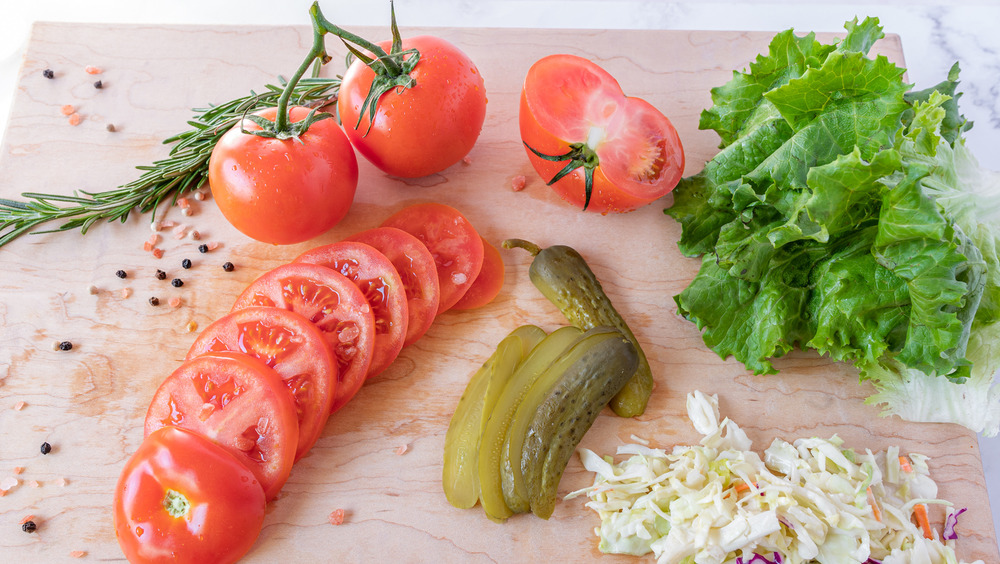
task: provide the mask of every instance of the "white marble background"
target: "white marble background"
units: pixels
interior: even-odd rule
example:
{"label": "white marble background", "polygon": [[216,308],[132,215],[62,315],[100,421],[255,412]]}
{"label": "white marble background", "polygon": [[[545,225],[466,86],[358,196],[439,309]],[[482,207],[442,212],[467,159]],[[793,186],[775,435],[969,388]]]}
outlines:
{"label": "white marble background", "polygon": [[[759,2],[750,0],[727,2],[708,0],[396,0],[397,18],[406,25],[417,26],[646,29],[689,29],[778,31],[793,27],[801,33],[812,31],[843,32],[842,23],[855,17],[878,16],[887,32],[901,35],[910,82],[922,89],[943,80],[952,64],[959,60],[962,70],[962,112],[976,123],[966,140],[985,168],[1000,171],[1000,37],[1000,0],[956,0],[948,3],[923,0],[878,0],[867,2],[824,2],[813,0]],[[0,22],[0,123],[5,124],[31,22],[45,20],[82,22],[306,25],[309,0],[4,0]],[[341,25],[387,25],[389,2],[368,0],[320,0],[326,17]],[[995,528],[1000,534],[1000,437],[980,440]]]}

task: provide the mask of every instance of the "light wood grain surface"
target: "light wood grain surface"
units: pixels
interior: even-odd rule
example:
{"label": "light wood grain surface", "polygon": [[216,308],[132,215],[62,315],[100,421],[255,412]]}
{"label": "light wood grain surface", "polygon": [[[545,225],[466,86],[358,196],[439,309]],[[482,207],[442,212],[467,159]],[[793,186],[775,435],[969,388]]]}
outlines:
{"label": "light wood grain surface", "polygon": [[[157,260],[140,248],[150,233],[147,217],[133,217],[124,224],[99,224],[83,237],[75,233],[26,236],[0,250],[0,481],[24,467],[19,484],[0,499],[0,548],[5,562],[62,561],[74,550],[86,550],[88,560],[123,560],[112,530],[111,504],[118,473],[142,440],[142,420],[154,389],[181,361],[197,333],[187,331],[190,321],[203,328],[227,312],[238,293],[257,276],[310,248],[376,225],[393,212],[415,202],[438,201],[458,207],[491,243],[518,236],[545,245],[570,244],[585,256],[643,345],[658,383],[645,416],[628,421],[602,414],[582,445],[606,454],[635,435],[665,446],[698,440],[685,418],[684,395],[695,389],[719,394],[722,411],[743,426],[760,450],[774,438],[840,435],[851,447],[879,450],[891,445],[928,455],[942,496],[969,510],[959,526],[961,557],[999,561],[977,445],[974,434],[954,425],[905,423],[861,402],[870,393],[851,368],[800,352],[776,362],[780,375],[759,377],[706,349],[695,326],[677,316],[672,299],[695,275],[698,261],[681,257],[676,247],[680,227],[662,213],[670,197],[626,216],[585,215],[562,203],[533,173],[519,141],[516,112],[521,81],[530,64],[547,53],[568,52],[594,59],[618,78],[627,94],[644,97],[671,117],[685,144],[688,174],[696,173],[717,149],[716,134],[697,130],[699,112],[710,105],[709,91],[767,47],[770,33],[404,29],[404,35],[431,31],[461,46],[478,63],[490,99],[483,133],[469,160],[435,176],[409,182],[387,177],[362,160],[357,198],[349,216],[329,234],[304,244],[282,247],[254,243],[231,228],[208,199],[188,219],[173,208],[166,217],[192,226],[221,248],[201,255],[195,241],[164,235],[165,256]],[[452,412],[467,380],[509,330],[529,322],[551,330],[566,322],[527,280],[528,254],[506,250],[506,283],[498,300],[483,309],[442,314],[428,333],[332,418],[311,454],[298,463],[279,498],[269,504],[264,530],[246,561],[503,561],[635,560],[600,556],[593,533],[598,518],[578,499],[559,503],[549,522],[522,514],[501,525],[488,521],[480,509],[458,510],[447,504],[440,486],[443,439]],[[307,28],[220,28],[42,23],[33,30],[0,157],[0,197],[14,197],[24,191],[106,190],[137,177],[134,167],[167,155],[161,139],[184,129],[191,108],[240,96],[296,68],[312,40]],[[560,484],[564,494],[593,479],[574,458]],[[876,48],[902,65],[902,48],[892,36]],[[73,128],[59,111],[63,104],[75,104],[84,121]],[[186,281],[181,289],[153,278],[157,268]],[[20,531],[19,520],[34,514],[40,530],[31,536]],[[147,299],[181,297],[182,307],[150,307]],[[329,41],[335,59],[327,73],[341,73],[342,46]],[[103,90],[94,89],[86,65],[102,67]],[[332,527],[326,516],[338,507],[346,510],[345,524]],[[53,352],[51,344],[64,339],[76,344],[71,352]],[[515,175],[529,178],[523,193],[510,190]],[[361,29],[371,39],[388,39],[387,29]],[[43,440],[54,446],[47,457],[38,452]],[[41,77],[45,67],[57,71],[54,81]],[[221,270],[227,260],[237,265],[231,274]],[[195,263],[189,271],[179,266],[184,257]]]}

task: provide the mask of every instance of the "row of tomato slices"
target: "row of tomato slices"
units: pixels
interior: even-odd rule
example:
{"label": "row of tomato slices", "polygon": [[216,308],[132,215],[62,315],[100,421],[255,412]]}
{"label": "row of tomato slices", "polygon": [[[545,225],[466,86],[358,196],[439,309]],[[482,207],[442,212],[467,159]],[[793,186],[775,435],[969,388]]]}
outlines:
{"label": "row of tomato slices", "polygon": [[145,439],[122,472],[115,494],[115,529],[121,548],[132,563],[176,559],[220,562],[237,560],[253,545],[263,521],[266,502],[275,498],[288,478],[294,462],[304,456],[320,436],[330,415],[346,405],[367,380],[386,370],[403,348],[421,338],[439,313],[452,309],[470,309],[490,303],[502,288],[504,268],[500,255],[458,210],[442,204],[428,203],[403,208],[380,226],[304,253],[291,262],[270,270],[251,283],[236,300],[230,313],[208,326],[195,340],[184,362],[159,386],[146,413]]}

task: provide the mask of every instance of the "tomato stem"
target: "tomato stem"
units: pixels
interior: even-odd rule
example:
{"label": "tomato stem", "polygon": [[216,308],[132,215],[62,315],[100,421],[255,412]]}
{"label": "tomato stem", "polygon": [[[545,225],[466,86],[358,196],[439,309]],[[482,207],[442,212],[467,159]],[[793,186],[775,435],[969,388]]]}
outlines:
{"label": "tomato stem", "polygon": [[[583,208],[584,212],[588,208],[593,189],[593,177],[594,171],[599,165],[599,158],[595,150],[586,142],[569,144],[569,151],[561,155],[548,155],[540,152],[524,142],[524,144],[533,154],[542,159],[553,162],[559,162],[568,161],[564,167],[546,184],[550,186],[580,167],[584,167],[585,183],[585,202]],[[589,141],[596,141],[592,130]]]}
{"label": "tomato stem", "polygon": [[182,494],[172,489],[168,489],[163,500],[163,507],[171,517],[177,518],[184,517],[190,510],[190,501]]}

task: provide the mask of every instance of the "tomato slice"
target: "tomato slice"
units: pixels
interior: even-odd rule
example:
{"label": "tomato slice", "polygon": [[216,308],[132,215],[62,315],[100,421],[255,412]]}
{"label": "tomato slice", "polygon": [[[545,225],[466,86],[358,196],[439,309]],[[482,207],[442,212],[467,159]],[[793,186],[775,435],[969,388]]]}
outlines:
{"label": "tomato slice", "polygon": [[255,473],[269,500],[275,497],[287,479],[293,464],[298,437],[297,420],[293,401],[280,377],[271,369],[259,361],[243,354],[221,352],[194,358],[185,362],[163,382],[155,393],[145,419],[145,436],[165,426],[183,427],[200,434],[223,446]]}
{"label": "tomato slice", "polygon": [[329,416],[334,396],[337,379],[337,366],[336,361],[323,335],[311,322],[300,315],[288,310],[270,307],[250,307],[232,312],[211,324],[196,339],[188,353],[187,360],[208,353],[230,351],[247,354],[261,361],[274,370],[282,379],[294,400],[298,424],[298,442],[295,457],[296,461],[305,455],[319,437]]}
{"label": "tomato slice", "polygon": [[236,300],[233,311],[253,306],[279,307],[298,313],[316,325],[330,346],[338,364],[338,378],[331,412],[335,412],[348,402],[362,386],[371,364],[374,344],[375,324],[371,307],[357,286],[340,273],[322,266],[305,263],[290,263],[278,267],[266,273],[250,284]]}
{"label": "tomato slice", "polygon": [[367,375],[369,379],[385,370],[395,359],[402,348],[406,334],[408,317],[406,296],[401,277],[387,257],[371,246],[363,243],[351,241],[342,241],[308,250],[294,261],[321,265],[341,273],[358,287],[371,307],[374,319],[374,346],[371,363]]}
{"label": "tomato slice", "polygon": [[117,483],[114,498],[114,526],[119,545],[129,562],[236,562],[253,546],[261,530],[265,515],[266,503],[265,492],[252,471],[223,447],[196,433],[168,425],[149,434],[126,464]]}
{"label": "tomato slice", "polygon": [[382,227],[394,227],[412,234],[427,247],[434,259],[437,270],[440,288],[439,314],[451,308],[466,292],[482,267],[484,252],[481,237],[469,221],[456,208],[438,203],[424,203],[410,206],[395,213],[382,223]]}
{"label": "tomato slice", "polygon": [[388,258],[400,276],[406,296],[408,317],[406,336],[403,342],[404,346],[412,344],[425,334],[432,324],[437,314],[440,298],[440,287],[433,255],[419,239],[403,230],[391,227],[379,227],[357,233],[345,240],[356,241],[370,245]]}
{"label": "tomato slice", "polygon": [[503,260],[497,248],[483,238],[484,254],[484,261],[479,273],[468,290],[451,309],[464,310],[479,308],[486,305],[494,300],[498,295],[503,286],[505,273]]}
{"label": "tomato slice", "polygon": [[542,58],[529,69],[522,90],[519,117],[520,132],[530,161],[542,178],[550,182],[567,164],[569,159],[552,161],[539,157],[531,149],[550,156],[566,155],[574,144],[584,145],[596,154],[599,163],[593,173],[592,195],[587,203],[584,166],[579,168],[550,185],[562,198],[579,207],[602,213],[631,211],[663,196],[674,188],[683,174],[685,160],[681,141],[670,120],[649,103],[639,98],[625,96],[618,82],[606,71],[587,59],[571,55],[560,54]]}

